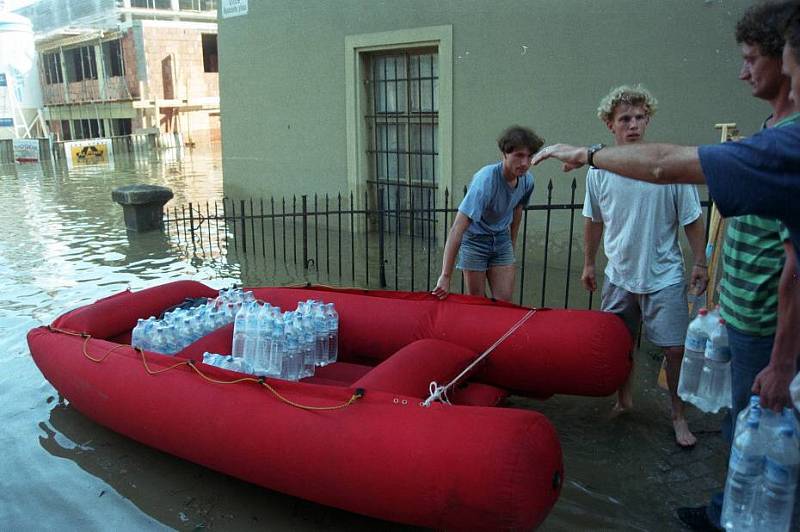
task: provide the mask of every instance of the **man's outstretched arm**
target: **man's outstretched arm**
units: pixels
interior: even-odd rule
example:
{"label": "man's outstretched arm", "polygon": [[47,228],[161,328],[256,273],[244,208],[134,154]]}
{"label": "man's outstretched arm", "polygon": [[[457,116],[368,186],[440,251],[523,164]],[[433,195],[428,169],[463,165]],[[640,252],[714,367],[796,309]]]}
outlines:
{"label": "man's outstretched arm", "polygon": [[[678,183],[705,184],[705,179],[699,159],[697,147],[654,143],[644,143],[607,147],[594,153],[593,166],[635,179],[659,184]],[[570,171],[587,164],[588,148],[561,144],[556,144],[543,148],[532,157],[532,164],[536,165],[549,158],[554,158],[564,162],[563,171]]]}

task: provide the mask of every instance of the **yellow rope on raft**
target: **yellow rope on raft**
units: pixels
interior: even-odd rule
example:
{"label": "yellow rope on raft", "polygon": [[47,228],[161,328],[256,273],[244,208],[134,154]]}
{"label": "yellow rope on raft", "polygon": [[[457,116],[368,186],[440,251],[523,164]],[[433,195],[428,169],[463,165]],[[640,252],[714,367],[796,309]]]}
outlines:
{"label": "yellow rope on raft", "polygon": [[228,381],[215,379],[205,374],[198,368],[193,360],[185,360],[159,370],[152,370],[147,362],[145,354],[141,348],[119,344],[108,350],[99,358],[92,357],[87,351],[88,343],[92,336],[87,333],[67,330],[48,326],[48,331],[85,338],[82,347],[82,354],[92,362],[101,363],[113,352],[124,347],[129,347],[139,353],[146,372],[150,375],[157,375],[184,366],[190,367],[195,373],[208,382],[216,384],[236,384],[244,382],[252,382],[260,385],[281,401],[293,407],[311,411],[325,411],[341,409],[349,406],[365,395],[363,389],[356,389],[352,395],[346,402],[331,406],[314,406],[297,403],[283,396],[276,389],[266,382],[264,378],[244,377]]}

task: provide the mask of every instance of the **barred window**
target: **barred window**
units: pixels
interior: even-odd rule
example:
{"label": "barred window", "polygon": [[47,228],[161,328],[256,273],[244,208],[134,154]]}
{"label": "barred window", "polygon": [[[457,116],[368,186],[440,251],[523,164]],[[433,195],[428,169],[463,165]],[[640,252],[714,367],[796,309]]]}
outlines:
{"label": "barred window", "polygon": [[438,159],[438,51],[434,48],[383,51],[367,55],[366,79],[368,108],[365,118],[368,132],[368,152],[370,164],[368,183],[373,187],[379,208],[386,211],[386,229],[393,232],[397,227],[407,232],[413,206],[415,223],[420,228],[425,227],[423,218],[417,211],[431,208],[437,185]]}
{"label": "barred window", "polygon": [[71,82],[80,81],[87,79],[97,79],[97,64],[95,54],[94,46],[82,46],[84,47],[75,48],[64,51],[65,63],[67,67],[67,81]]}
{"label": "barred window", "polygon": [[131,0],[131,7],[138,8],[158,9],[167,10],[171,9],[171,0]]}
{"label": "barred window", "polygon": [[121,42],[119,39],[102,43],[102,47],[104,63],[106,70],[106,77],[113,77],[122,76],[124,73],[124,68],[122,54]]}
{"label": "barred window", "polygon": [[42,56],[46,84],[58,84],[63,83],[63,76],[60,59],[60,56],[58,52],[52,53],[44,53]]}
{"label": "barred window", "polygon": [[183,11],[185,10],[196,11],[209,11],[217,9],[217,0],[179,0],[179,9]]}

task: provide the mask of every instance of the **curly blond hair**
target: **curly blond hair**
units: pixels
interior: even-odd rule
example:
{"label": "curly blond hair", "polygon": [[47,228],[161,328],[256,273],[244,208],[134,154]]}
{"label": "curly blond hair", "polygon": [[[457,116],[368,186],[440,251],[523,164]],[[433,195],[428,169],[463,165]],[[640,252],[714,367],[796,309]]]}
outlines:
{"label": "curly blond hair", "polygon": [[610,122],[613,118],[616,107],[620,104],[627,104],[635,106],[643,106],[649,118],[655,115],[657,107],[657,101],[648,90],[638,83],[634,86],[622,85],[611,90],[601,101],[597,111],[598,118],[605,122]]}

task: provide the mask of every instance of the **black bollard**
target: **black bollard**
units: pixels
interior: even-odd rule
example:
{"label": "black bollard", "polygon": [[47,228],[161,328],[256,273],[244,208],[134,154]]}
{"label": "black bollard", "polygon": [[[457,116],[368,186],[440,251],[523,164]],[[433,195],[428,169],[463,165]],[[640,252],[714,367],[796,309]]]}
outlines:
{"label": "black bollard", "polygon": [[163,228],[163,205],[173,197],[172,189],[166,187],[154,185],[128,185],[115,188],[112,192],[112,200],[120,204],[123,208],[124,220],[127,230],[137,232],[144,232]]}

